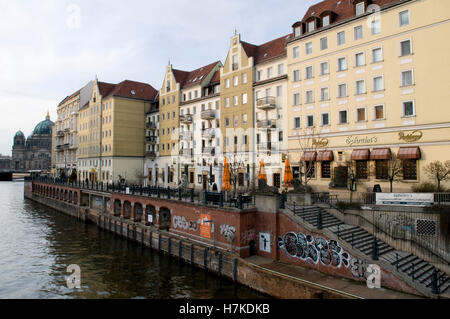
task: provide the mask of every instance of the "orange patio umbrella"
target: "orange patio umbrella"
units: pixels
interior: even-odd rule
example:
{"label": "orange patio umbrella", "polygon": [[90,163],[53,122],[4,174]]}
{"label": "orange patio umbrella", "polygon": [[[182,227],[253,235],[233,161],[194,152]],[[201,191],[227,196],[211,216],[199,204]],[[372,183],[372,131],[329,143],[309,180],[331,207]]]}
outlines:
{"label": "orange patio umbrella", "polygon": [[289,159],[286,159],[285,166],[284,181],[286,186],[290,188],[291,182],[293,179],[293,174],[291,169],[291,165],[290,164]]}
{"label": "orange patio umbrella", "polygon": [[230,182],[230,178],[231,176],[229,164],[226,158],[224,158],[224,164],[223,181],[222,190],[227,191],[231,191],[232,188]]}
{"label": "orange patio umbrella", "polygon": [[264,169],[265,165],[264,166],[264,161],[261,161],[260,164],[260,171],[258,176],[258,180],[264,179],[267,183],[267,176]]}

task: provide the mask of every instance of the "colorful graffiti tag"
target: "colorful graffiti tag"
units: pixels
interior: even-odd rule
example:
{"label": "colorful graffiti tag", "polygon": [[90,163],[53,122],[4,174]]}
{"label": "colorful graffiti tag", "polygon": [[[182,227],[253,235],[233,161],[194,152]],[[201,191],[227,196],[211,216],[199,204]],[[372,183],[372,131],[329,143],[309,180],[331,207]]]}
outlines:
{"label": "colorful graffiti tag", "polygon": [[289,232],[278,239],[278,244],[280,249],[284,249],[289,256],[298,258],[304,261],[311,260],[316,264],[320,263],[326,266],[333,266],[339,268],[343,265],[344,267],[348,268],[350,264],[350,255],[340,247],[337,241],[333,240],[328,241],[325,239],[320,237],[314,238],[313,236],[300,233]]}

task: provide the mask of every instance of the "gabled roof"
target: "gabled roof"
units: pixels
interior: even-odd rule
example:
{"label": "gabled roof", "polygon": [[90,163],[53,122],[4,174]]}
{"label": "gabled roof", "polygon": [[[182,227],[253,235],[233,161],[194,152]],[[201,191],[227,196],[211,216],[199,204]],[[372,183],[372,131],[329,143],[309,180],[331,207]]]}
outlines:
{"label": "gabled roof", "polygon": [[177,81],[180,85],[181,89],[186,88],[197,85],[200,85],[202,81],[214,68],[221,61],[218,61],[189,72],[174,69],[172,70]]}
{"label": "gabled roof", "polygon": [[[330,11],[336,13],[336,17],[333,23],[343,21],[355,16],[354,4],[352,0],[325,0],[314,5],[309,8],[306,13],[302,20],[304,22],[312,16],[319,17],[322,13],[326,11]],[[370,3],[375,4],[382,7],[390,3],[396,2],[400,0],[371,0]]]}
{"label": "gabled roof", "polygon": [[99,89],[100,93],[101,96],[106,97],[109,93],[115,86],[115,84],[108,83],[99,81],[98,84]]}
{"label": "gabled roof", "polygon": [[126,80],[114,86],[107,96],[112,96],[129,98],[136,99],[144,100],[153,101],[158,92],[150,85],[146,83],[137,82],[128,80]]}
{"label": "gabled roof", "polygon": [[218,70],[218,72],[217,70],[211,79],[210,83],[212,84],[219,83],[220,83],[220,70]]}
{"label": "gabled roof", "polygon": [[58,107],[60,106],[69,100],[78,95],[79,95],[81,90],[79,90],[77,91],[71,95],[69,96],[68,96],[61,101],[58,105]]}
{"label": "gabled roof", "polygon": [[240,41],[248,57],[254,57],[255,61],[255,65],[272,59],[286,55],[286,45],[287,41],[291,39],[293,35],[289,34],[276,39],[275,39],[263,44],[258,46],[246,42]]}

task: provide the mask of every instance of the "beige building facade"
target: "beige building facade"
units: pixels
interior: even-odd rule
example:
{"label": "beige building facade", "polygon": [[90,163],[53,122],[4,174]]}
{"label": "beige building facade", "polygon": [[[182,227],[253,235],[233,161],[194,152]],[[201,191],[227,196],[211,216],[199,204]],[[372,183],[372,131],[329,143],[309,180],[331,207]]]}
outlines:
{"label": "beige building facade", "polygon": [[[442,36],[450,33],[450,2],[435,0],[420,1],[410,0],[338,2],[327,0],[310,8],[303,19],[293,25],[295,38],[287,44],[288,74],[293,76],[288,80],[289,154],[295,174],[308,175],[310,186],[317,191],[328,191],[333,189],[348,188],[348,181],[354,178],[358,191],[372,191],[375,185],[381,185],[382,191],[389,191],[389,170],[399,161],[402,171],[394,185],[394,192],[410,191],[413,186],[428,180],[423,167],[432,161],[450,158],[450,111],[444,106],[450,95],[450,81],[444,72],[450,69],[450,63],[447,57],[450,45]],[[311,166],[311,170],[301,170]]]}

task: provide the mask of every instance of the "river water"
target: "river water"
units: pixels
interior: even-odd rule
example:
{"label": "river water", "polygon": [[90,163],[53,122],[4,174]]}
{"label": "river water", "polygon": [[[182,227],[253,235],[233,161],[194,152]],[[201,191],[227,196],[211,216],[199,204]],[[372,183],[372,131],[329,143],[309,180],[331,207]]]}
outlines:
{"label": "river water", "polygon": [[[16,298],[20,299],[53,298],[87,299],[102,298],[194,299],[251,299],[266,297],[248,288],[217,277],[158,253],[142,247],[138,244],[125,241],[90,224],[84,224],[71,217],[23,198],[23,182],[6,182],[0,184],[0,298]],[[74,264],[81,268],[81,289],[68,289],[66,280],[69,275],[67,267]]]}

